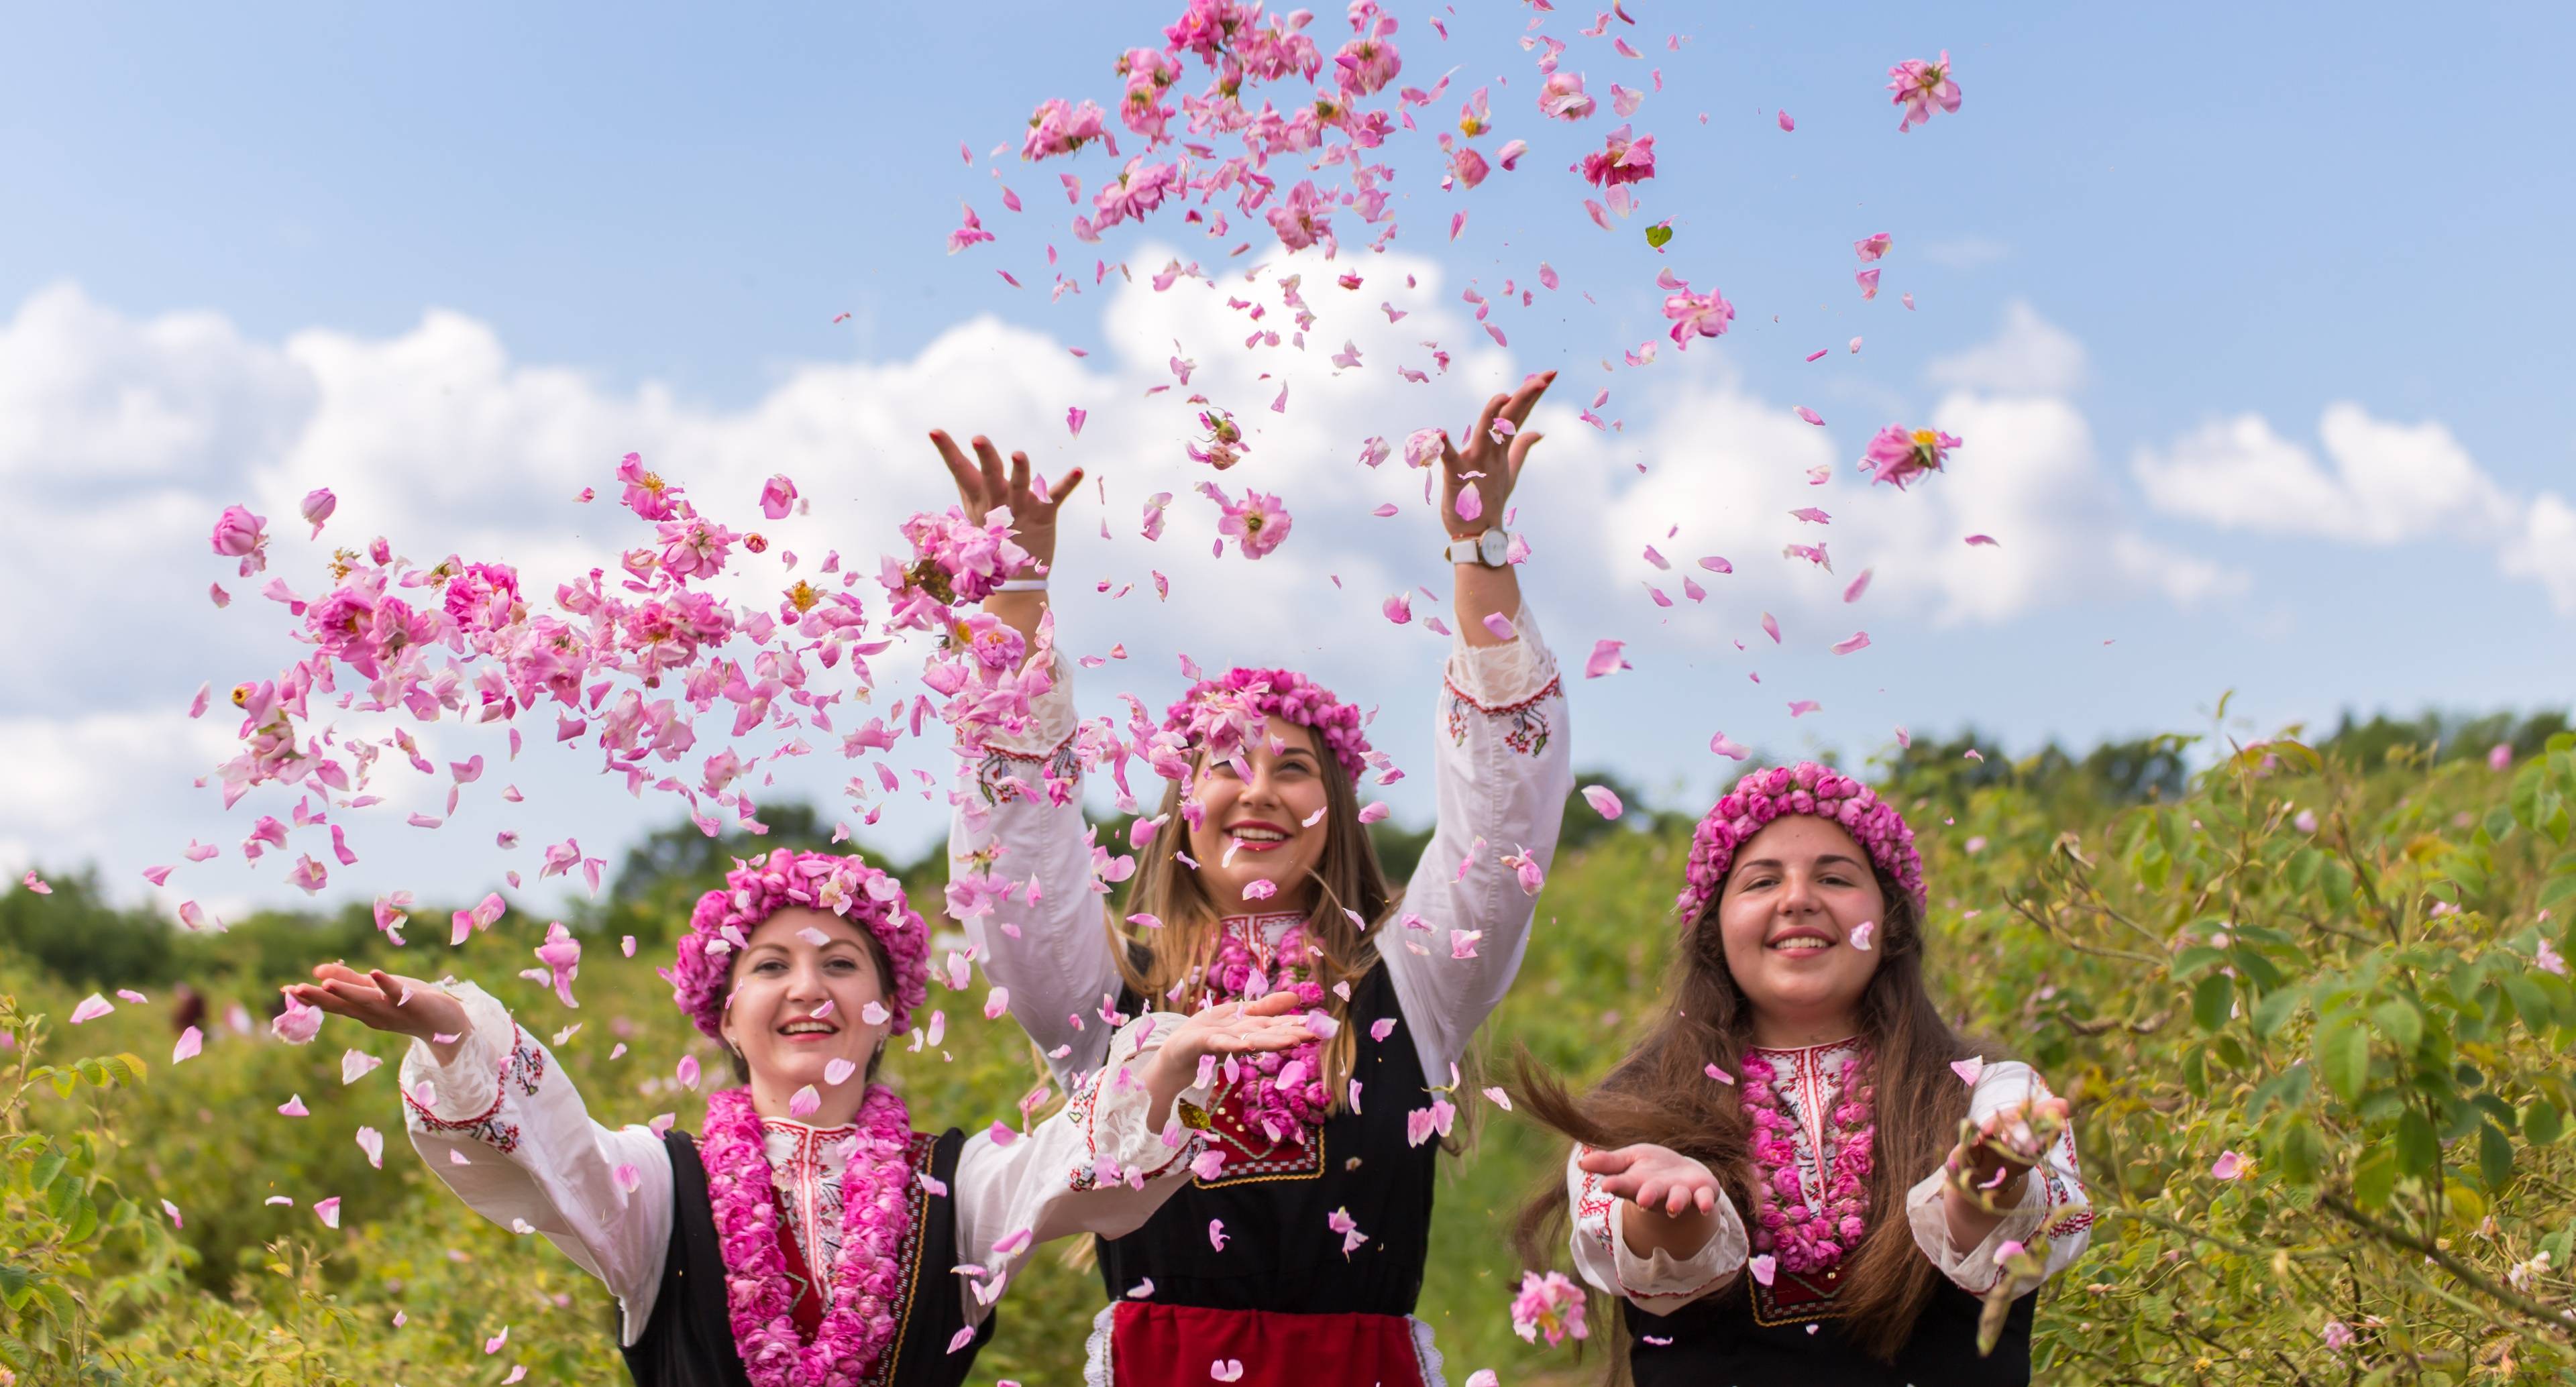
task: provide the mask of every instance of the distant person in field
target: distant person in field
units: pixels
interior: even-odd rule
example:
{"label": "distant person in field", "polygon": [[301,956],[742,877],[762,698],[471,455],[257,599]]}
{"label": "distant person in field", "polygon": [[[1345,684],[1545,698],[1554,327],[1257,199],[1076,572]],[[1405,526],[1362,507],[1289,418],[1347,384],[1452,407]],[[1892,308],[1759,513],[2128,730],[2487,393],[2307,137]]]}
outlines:
{"label": "distant person in field", "polygon": [[[1584,1281],[1619,1299],[1624,1345],[1610,1366],[1643,1386],[1714,1383],[1756,1387],[2027,1384],[2035,1288],[2081,1255],[2092,1219],[2062,1101],[2025,1064],[1981,1057],[1948,1028],[1926,990],[1925,890],[1911,829],[1868,788],[1830,768],[1804,763],[1750,773],[1698,824],[1678,909],[1682,932],[1661,1021],[1593,1090],[1578,1100],[1523,1059],[1524,1110],[1575,1141],[1564,1173],[1524,1209],[1519,1240],[1525,1265],[1548,1265],[1553,1234],[1570,1216],[1573,1259]],[[1534,1273],[1523,1299],[1550,1299]]]}
{"label": "distant person in field", "polygon": [[492,997],[468,982],[439,985],[326,963],[288,999],[416,1040],[401,1069],[410,1138],[430,1168],[481,1214],[520,1231],[537,1231],[606,1284],[622,1306],[620,1345],[638,1387],[923,1387],[961,1383],[992,1328],[991,1305],[1034,1244],[1081,1231],[1114,1236],[1134,1229],[1184,1183],[1200,1142],[1170,1118],[1175,1103],[1192,1095],[1200,1059],[1284,1049],[1312,1038],[1285,1000],[1139,1018],[1110,1039],[1106,1074],[1029,1134],[914,1131],[904,1100],[875,1079],[887,1038],[907,1031],[928,990],[928,931],[892,878],[849,857],[779,851],[738,868],[699,900],[668,977],[681,1010],[730,1052],[738,1086],[712,1094],[701,1134],[597,1124],[555,1058]]}
{"label": "distant person in field", "polygon": [[[1457,634],[1433,701],[1438,828],[1400,901],[1384,879],[1358,795],[1364,772],[1384,764],[1365,739],[1361,711],[1293,669],[1238,668],[1199,682],[1155,724],[1132,706],[1133,747],[1171,784],[1126,844],[1094,844],[1076,776],[1103,729],[1079,724],[1064,659],[1027,735],[960,748],[968,776],[955,796],[950,901],[1011,1010],[1064,1082],[1080,1082],[1110,1059],[1118,1018],[1160,1004],[1184,1011],[1241,997],[1290,996],[1334,1022],[1330,1040],[1221,1074],[1217,1100],[1184,1111],[1211,1139],[1211,1157],[1188,1186],[1134,1232],[1099,1244],[1105,1299],[1088,1344],[1087,1382],[1139,1387],[1230,1381],[1241,1387],[1436,1387],[1443,1381],[1428,1325],[1413,1316],[1429,1254],[1436,1159],[1452,1129],[1469,1042],[1515,978],[1571,784],[1565,703],[1557,666],[1521,600],[1515,563],[1526,551],[1503,527],[1514,482],[1537,434],[1520,431],[1553,373],[1492,397],[1468,436],[1417,435],[1426,456],[1438,445],[1444,532],[1410,541],[1452,563]],[[945,435],[934,435],[970,520],[1006,504],[1032,564],[985,608],[1037,645],[1059,505],[1077,492],[1078,470],[1046,491],[979,437],[972,460]],[[1235,623],[1176,634],[1184,651],[1231,644],[1270,666],[1285,654],[1264,644],[1265,613],[1248,605]],[[1140,858],[1122,922],[1104,913],[1100,870],[1132,844]]]}

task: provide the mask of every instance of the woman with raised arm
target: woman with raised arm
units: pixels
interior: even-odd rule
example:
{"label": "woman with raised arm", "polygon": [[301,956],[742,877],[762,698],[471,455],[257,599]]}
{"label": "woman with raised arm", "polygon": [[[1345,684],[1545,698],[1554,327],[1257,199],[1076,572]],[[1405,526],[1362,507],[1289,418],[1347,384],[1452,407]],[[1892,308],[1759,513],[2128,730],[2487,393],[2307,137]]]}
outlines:
{"label": "woman with raised arm", "polygon": [[[1629,1343],[1610,1368],[1643,1386],[1711,1382],[1770,1387],[2022,1384],[2030,1380],[2029,1331],[2036,1287],[2081,1255],[2092,1219],[2062,1101],[2025,1064],[1971,1055],[1925,989],[1924,882],[1910,827],[1869,788],[1825,766],[1806,763],[1749,773],[1698,825],[1677,909],[1682,931],[1662,1019],[1593,1091],[1578,1101],[1523,1060],[1521,1110],[1575,1140],[1564,1174],[1525,1208],[1518,1238],[1525,1264],[1546,1265],[1551,1234],[1570,1213],[1573,1258],[1584,1281],[1617,1298]],[[1550,1300],[1532,1272],[1527,1293]]]}
{"label": "woman with raised arm", "polygon": [[1311,1039],[1284,1001],[1141,1017],[1110,1037],[1109,1066],[1034,1132],[916,1132],[902,1097],[875,1079],[887,1037],[905,1032],[928,990],[927,929],[892,878],[849,857],[781,850],[741,866],[700,899],[666,976],[682,1011],[730,1052],[738,1086],[712,1094],[702,1134],[597,1124],[549,1051],[492,997],[470,983],[441,985],[330,964],[287,992],[294,1001],[416,1039],[400,1070],[411,1140],[431,1169],[481,1214],[522,1231],[537,1231],[604,1283],[622,1306],[620,1345],[638,1387],[845,1387],[960,1383],[992,1327],[991,1306],[1033,1244],[1082,1231],[1114,1236],[1133,1229],[1182,1185],[1198,1140],[1170,1116],[1192,1093],[1202,1058],[1274,1051]]}
{"label": "woman with raised arm", "polygon": [[[1502,528],[1514,483],[1538,434],[1519,432],[1553,374],[1491,399],[1462,449],[1443,437],[1441,508],[1459,632],[1434,704],[1438,829],[1400,901],[1391,893],[1367,835],[1357,789],[1362,771],[1385,762],[1367,743],[1358,709],[1290,669],[1238,668],[1199,682],[1154,726],[1136,704],[1128,746],[1173,782],[1138,834],[1142,855],[1124,922],[1107,919],[1075,777],[1109,739],[1105,726],[1077,727],[1062,663],[1027,735],[964,749],[974,773],[956,796],[951,893],[990,976],[1060,1077],[1074,1082],[1105,1062],[1117,1019],[1144,1007],[1293,993],[1330,1038],[1279,1057],[1223,1067],[1216,1102],[1184,1110],[1212,1141],[1192,1183],[1133,1234],[1101,1240],[1098,1259],[1111,1303],[1094,1322],[1087,1381],[1101,1385],[1348,1383],[1433,1387],[1443,1381],[1427,1327],[1412,1317],[1427,1257],[1438,1138],[1449,1134],[1460,1059],[1517,970],[1571,780],[1558,671],[1521,599],[1513,563],[1524,551]],[[970,517],[1007,504],[1033,564],[987,607],[1039,644],[1060,488],[1041,495],[982,438],[972,461],[944,435],[934,435]]]}

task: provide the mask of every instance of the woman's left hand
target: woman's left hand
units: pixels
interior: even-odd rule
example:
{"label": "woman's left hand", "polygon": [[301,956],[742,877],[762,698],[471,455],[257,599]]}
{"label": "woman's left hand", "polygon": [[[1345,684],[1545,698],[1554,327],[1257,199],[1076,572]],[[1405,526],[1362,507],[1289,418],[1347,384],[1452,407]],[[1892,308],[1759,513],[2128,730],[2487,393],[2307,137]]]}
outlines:
{"label": "woman's left hand", "polygon": [[[1441,522],[1452,538],[1471,538],[1504,523],[1504,513],[1529,449],[1544,435],[1519,431],[1557,373],[1550,371],[1528,377],[1513,393],[1494,395],[1484,407],[1463,449],[1444,430],[1442,438]],[[1497,441],[1497,421],[1507,424],[1509,430]],[[1461,506],[1461,493],[1472,493],[1473,499]]]}
{"label": "woman's left hand", "polygon": [[1283,989],[1252,1001],[1221,1004],[1207,1008],[1190,1017],[1164,1040],[1161,1052],[1166,1061],[1194,1069],[1201,1056],[1283,1051],[1317,1038],[1307,1026],[1296,994]]}
{"label": "woman's left hand", "polygon": [[2066,1123],[2070,1108],[2062,1097],[2035,1097],[1999,1110],[1973,1125],[1963,1120],[1961,1135],[1945,1165],[1951,1187],[1983,1212],[1994,1213],[2019,1205],[2028,1171],[2040,1161]]}

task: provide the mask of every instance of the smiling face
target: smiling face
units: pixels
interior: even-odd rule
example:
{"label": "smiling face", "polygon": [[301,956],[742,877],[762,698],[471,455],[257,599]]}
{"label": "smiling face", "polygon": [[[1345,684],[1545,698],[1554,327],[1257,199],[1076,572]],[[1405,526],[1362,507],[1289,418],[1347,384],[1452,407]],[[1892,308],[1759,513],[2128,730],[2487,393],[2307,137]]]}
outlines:
{"label": "smiling face", "polygon": [[[824,910],[791,906],[778,911],[748,934],[748,946],[736,953],[731,974],[732,997],[722,1027],[725,1040],[747,1063],[756,1108],[765,1116],[788,1116],[791,1096],[803,1085],[814,1085],[823,1103],[807,1120],[827,1127],[852,1121],[864,1095],[868,1071],[890,1028],[891,1016],[869,1022],[870,1004],[885,1005],[885,975],[880,948],[859,923]],[[838,1085],[829,1082],[830,1062],[848,1060],[854,1070]]]}
{"label": "smiling face", "polygon": [[[1327,766],[1312,730],[1272,716],[1242,756],[1249,779],[1229,761],[1203,759],[1195,777],[1191,798],[1202,812],[1189,831],[1189,854],[1199,862],[1198,881],[1220,913],[1305,911],[1312,900],[1311,874],[1323,857],[1327,836],[1328,774],[1342,773]],[[1267,899],[1248,897],[1245,892],[1264,880],[1277,888]]]}
{"label": "smiling face", "polygon": [[1741,847],[1718,902],[1717,916],[1727,967],[1754,1012],[1754,1043],[1779,1049],[1836,1040],[1855,1032],[1858,1002],[1880,963],[1877,938],[1867,950],[1854,946],[1855,931],[1866,922],[1874,934],[1883,931],[1887,901],[1864,851],[1841,826],[1811,815],[1785,815],[1763,828]]}

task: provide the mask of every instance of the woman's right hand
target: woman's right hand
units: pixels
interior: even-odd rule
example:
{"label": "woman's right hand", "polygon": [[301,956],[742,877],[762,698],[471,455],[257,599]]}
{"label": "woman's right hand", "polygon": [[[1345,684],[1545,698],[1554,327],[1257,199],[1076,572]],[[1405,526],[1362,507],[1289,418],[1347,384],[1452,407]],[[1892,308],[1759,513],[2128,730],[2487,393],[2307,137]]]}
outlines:
{"label": "woman's right hand", "polygon": [[1721,1189],[1706,1164],[1658,1145],[1642,1143],[1612,1150],[1588,1150],[1577,1163],[1585,1171],[1606,1177],[1599,1184],[1603,1192],[1668,1217],[1678,1217],[1689,1212],[1713,1214]]}
{"label": "woman's right hand", "polygon": [[992,509],[1007,506],[1011,511],[1015,542],[1041,566],[1053,566],[1058,512],[1085,477],[1079,466],[1057,481],[1052,488],[1041,492],[1032,485],[1030,461],[1024,451],[1011,454],[1007,477],[999,450],[983,435],[970,439],[976,457],[971,462],[949,434],[935,429],[929,435],[958,488],[962,508],[970,521],[980,524]]}
{"label": "woman's right hand", "polygon": [[445,1059],[470,1027],[462,1002],[426,982],[390,974],[380,969],[361,973],[335,961],[314,967],[315,984],[290,984],[282,990],[297,1002],[358,1021],[380,1031],[414,1037],[440,1048]]}

